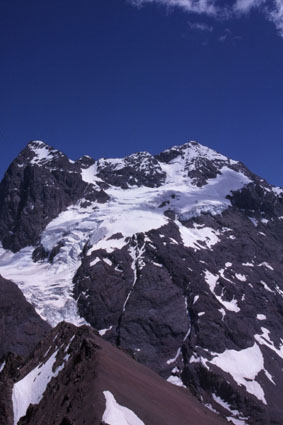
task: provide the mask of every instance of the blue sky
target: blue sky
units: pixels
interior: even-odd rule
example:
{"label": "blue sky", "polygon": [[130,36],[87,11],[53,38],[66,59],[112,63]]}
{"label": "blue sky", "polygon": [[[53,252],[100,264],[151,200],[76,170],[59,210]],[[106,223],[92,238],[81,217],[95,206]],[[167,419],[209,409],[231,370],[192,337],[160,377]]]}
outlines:
{"label": "blue sky", "polygon": [[155,154],[173,145],[195,140],[243,162],[252,170],[274,184],[283,186],[282,158],[283,148],[283,0],[148,0],[34,0],[0,0],[0,93],[0,141],[1,145],[0,170],[1,176],[10,162],[30,139],[40,139],[68,154],[73,160],[86,153],[96,158],[124,156],[133,152],[145,150]]}

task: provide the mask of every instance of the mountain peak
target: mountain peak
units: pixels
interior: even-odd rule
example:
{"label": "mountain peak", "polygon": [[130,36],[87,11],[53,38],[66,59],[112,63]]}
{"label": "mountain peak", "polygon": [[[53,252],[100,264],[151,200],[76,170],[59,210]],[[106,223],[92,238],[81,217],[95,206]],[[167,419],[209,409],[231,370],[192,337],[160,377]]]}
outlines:
{"label": "mountain peak", "polygon": [[50,146],[48,144],[41,140],[31,140],[27,145],[28,147],[33,148],[43,147],[47,147],[49,148]]}
{"label": "mountain peak", "polygon": [[190,141],[182,145],[172,147],[154,156],[162,165],[163,169],[168,169],[173,180],[185,180],[196,186],[203,186],[209,179],[213,178],[222,173],[223,166],[239,171],[238,161],[234,161],[210,148],[209,148],[194,141]]}
{"label": "mountain peak", "polygon": [[32,141],[28,143],[27,147],[23,150],[28,153],[28,158],[27,158],[30,162],[30,164],[42,166],[49,162],[62,156],[65,156],[61,152],[55,149],[44,142],[43,141],[35,140],[37,141]]}
{"label": "mountain peak", "polygon": [[196,158],[205,158],[209,160],[214,160],[227,161],[228,159],[227,157],[210,148],[199,143],[195,141],[190,141],[180,145],[174,146],[171,148],[163,152],[177,151],[181,154],[185,154],[185,155],[188,160],[192,160]]}

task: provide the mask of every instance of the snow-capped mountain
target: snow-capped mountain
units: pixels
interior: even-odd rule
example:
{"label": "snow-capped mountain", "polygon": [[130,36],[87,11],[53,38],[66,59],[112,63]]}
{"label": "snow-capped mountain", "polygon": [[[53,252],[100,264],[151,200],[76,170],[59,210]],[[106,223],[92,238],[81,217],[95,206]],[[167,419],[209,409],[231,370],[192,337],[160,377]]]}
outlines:
{"label": "snow-capped mountain", "polygon": [[224,416],[236,425],[249,424],[283,424],[280,390],[283,384],[283,264],[283,190],[272,186],[248,170],[245,166],[195,142],[174,147],[154,156],[146,152],[134,154],[122,159],[93,159],[86,156],[76,161],[69,160],[65,155],[41,142],[30,142],[9,167],[0,186],[0,238],[2,245],[0,256],[0,275],[15,282],[40,316],[53,326],[64,320],[76,325],[91,324],[106,340],[131,351],[138,361],[148,366],[170,382],[180,386],[186,386],[208,407]]}

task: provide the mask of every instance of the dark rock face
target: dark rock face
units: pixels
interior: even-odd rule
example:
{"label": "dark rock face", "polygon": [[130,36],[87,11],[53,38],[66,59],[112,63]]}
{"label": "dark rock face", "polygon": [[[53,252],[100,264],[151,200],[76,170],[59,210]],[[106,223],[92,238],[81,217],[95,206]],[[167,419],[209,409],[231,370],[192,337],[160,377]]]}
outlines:
{"label": "dark rock face", "polygon": [[80,160],[76,163],[68,159],[65,155],[41,142],[31,142],[27,146],[12,163],[8,169],[0,185],[0,239],[4,247],[15,252],[28,245],[34,245],[38,242],[40,234],[47,224],[70,205],[82,198],[92,201],[97,199],[101,202],[105,202],[109,197],[102,190],[98,191],[81,179],[81,165],[85,166],[85,161]]}
{"label": "dark rock face", "polygon": [[[275,237],[272,229],[268,236],[266,225],[258,228],[240,212],[229,210],[221,216],[212,217],[204,215],[187,223],[188,228],[194,224],[225,230],[213,250],[201,250],[196,253],[192,249],[170,242],[170,238],[178,242],[179,235],[173,223],[157,231],[151,231],[146,235],[150,242],[145,243],[143,234],[128,243],[137,250],[143,248],[142,262],[136,261],[136,281],[132,274],[127,276],[127,270],[116,271],[118,251],[111,254],[112,267],[99,262],[88,269],[85,260],[75,279],[78,293],[83,289],[85,296],[79,298],[78,303],[81,314],[87,313],[86,317],[89,322],[100,329],[108,329],[104,338],[132,351],[137,359],[167,378],[174,369],[173,375],[180,376],[185,384],[206,403],[219,410],[213,394],[226,402],[232,410],[242,412],[238,417],[249,417],[249,424],[280,424],[283,416],[280,406],[278,389],[283,385],[282,372],[277,373],[283,366],[282,352],[283,317],[282,248],[277,241],[282,239],[283,224],[277,223]],[[230,350],[231,354],[250,349],[256,344],[261,348],[264,369],[258,368],[258,381],[264,393],[265,402],[237,385],[233,376],[212,363],[215,354]],[[209,289],[207,276],[211,276],[216,281],[214,292]],[[257,237],[260,230],[265,230],[265,236]],[[229,410],[222,408],[222,413],[229,416]],[[272,258],[268,265],[264,264],[266,258]],[[109,313],[115,305],[115,315]],[[268,333],[264,335],[265,326],[269,327]],[[250,368],[250,364],[243,363],[243,367]],[[228,226],[239,231],[227,230]],[[128,260],[121,263],[127,265]],[[132,286],[128,283],[132,278]],[[87,273],[82,269],[87,267]]]}
{"label": "dark rock face", "polygon": [[[197,249],[184,246],[175,215],[171,210],[164,212],[171,219],[165,227],[132,237],[123,249],[111,253],[92,251],[91,256],[85,256],[75,278],[75,292],[80,312],[94,326],[102,330],[106,339],[132,351],[137,359],[159,373],[163,377],[180,377],[185,385],[204,402],[228,417],[241,421],[248,417],[248,424],[281,424],[283,416],[278,389],[283,385],[283,376],[279,370],[283,368],[283,279],[282,257],[283,221],[282,195],[275,192],[255,175],[252,183],[230,195],[231,207],[217,215],[205,213],[181,223],[190,230],[210,229],[219,241],[210,247],[206,240],[199,240]],[[243,360],[242,367],[248,369],[241,379],[225,362],[237,363],[241,352],[249,357],[248,364]],[[253,375],[248,371],[252,361],[259,363]],[[260,387],[254,390],[247,383],[255,378]],[[135,252],[134,261],[128,256],[131,250]],[[102,258],[92,266],[90,264],[97,257]],[[109,314],[114,308],[116,314]]]}
{"label": "dark rock face", "polygon": [[[81,266],[76,275],[75,279],[77,283],[74,289],[75,298],[79,297],[79,306],[81,315],[90,323],[95,325],[98,329],[105,329],[109,323],[118,323],[123,306],[128,293],[131,290],[134,277],[134,272],[131,267],[131,258],[126,248],[125,249],[115,251],[111,257],[112,266],[104,262],[103,258],[108,259],[106,252],[101,250],[95,251],[91,257],[86,256]],[[92,260],[98,256],[101,260],[96,265],[91,266]],[[93,305],[93,299],[100,300]]]}
{"label": "dark rock face", "polygon": [[[110,392],[118,403],[134,412],[144,423],[155,425],[171,425],[176,422],[180,425],[187,425],[189,419],[191,425],[220,425],[225,423],[221,418],[204,408],[187,390],[178,388],[166,382],[153,372],[136,362],[121,350],[102,340],[93,329],[85,326],[78,328],[66,323],[61,323],[42,341],[38,345],[28,359],[24,361],[14,358],[10,358],[0,376],[0,387],[8,384],[9,388],[0,393],[1,418],[6,425],[13,425],[13,415],[19,425],[42,425],[48,424],[61,425],[65,424],[86,425],[100,425],[106,408],[105,391]],[[38,401],[31,404],[24,401],[28,394],[24,398],[18,390],[18,385],[29,376],[35,376],[29,386],[36,385],[48,368],[50,376],[42,387],[43,394]]]}
{"label": "dark rock face", "polygon": [[165,179],[165,174],[162,170],[157,160],[152,155],[147,152],[141,152],[129,156],[121,160],[100,160],[97,165],[98,169],[98,176],[111,185],[120,187],[126,189],[131,186],[139,186],[156,187],[160,186]]}
{"label": "dark rock face", "polygon": [[[206,401],[210,403],[208,395],[214,394],[227,401],[231,408],[244,413],[249,418],[248,423],[278,424],[282,421],[283,413],[277,400],[278,390],[282,384],[282,374],[277,372],[282,365],[282,355],[274,354],[282,344],[278,335],[282,335],[282,317],[283,307],[281,269],[282,247],[276,244],[282,232],[282,222],[277,221],[277,236],[267,230],[266,225],[255,226],[242,212],[227,211],[220,217],[200,217],[197,221],[200,225],[205,224],[215,228],[233,228],[223,235],[212,251],[202,251],[200,269],[194,268],[190,281],[190,299],[189,308],[192,319],[192,329],[189,337],[182,349],[184,367],[181,366],[183,381],[196,393],[200,392]],[[217,364],[223,365],[221,369],[210,364],[216,353],[226,353],[236,362],[238,352],[256,352],[259,346],[262,353],[259,357],[265,366],[257,368],[258,380],[263,390],[265,401],[255,392],[244,391],[235,386],[236,375],[223,373],[228,356],[216,357],[224,359]],[[243,369],[251,367],[251,363],[242,362]],[[215,283],[214,290],[209,289],[209,280]],[[261,361],[255,356],[251,355],[252,362]],[[267,257],[273,260],[266,264]],[[243,381],[248,382],[248,373]],[[270,380],[269,372],[275,379]],[[210,404],[215,405],[212,399]]]}
{"label": "dark rock face", "polygon": [[24,356],[27,356],[42,337],[44,335],[49,331],[50,327],[46,322],[44,322],[36,312],[33,306],[26,301],[23,295],[16,285],[12,282],[7,280],[0,276],[0,359],[9,352]]}
{"label": "dark rock face", "polygon": [[[176,346],[181,345],[190,326],[190,322],[186,305],[185,290],[186,286],[184,272],[180,266],[184,261],[182,250],[177,246],[169,245],[165,248],[159,232],[180,238],[175,224],[172,223],[166,227],[150,233],[152,243],[146,243],[143,234],[138,235],[130,240],[122,250],[114,251],[108,258],[106,252],[100,252],[94,251],[91,256],[86,256],[75,278],[75,295],[78,299],[78,305],[80,312],[91,324],[99,329],[106,329],[112,327],[106,336],[110,341],[133,351],[138,360],[167,377],[170,367],[166,364],[167,360],[174,357],[176,353]],[[89,266],[96,257],[102,258],[93,266]],[[111,266],[103,261],[103,257],[112,261]],[[169,258],[168,268],[163,266]],[[134,253],[132,258],[129,253],[129,249]]]}
{"label": "dark rock face", "polygon": [[11,401],[12,397],[13,382],[13,378],[17,373],[18,368],[20,367],[23,361],[23,358],[12,353],[9,353],[5,358],[5,363],[1,363],[0,380],[0,423],[4,425],[14,425],[13,416],[13,409]]}

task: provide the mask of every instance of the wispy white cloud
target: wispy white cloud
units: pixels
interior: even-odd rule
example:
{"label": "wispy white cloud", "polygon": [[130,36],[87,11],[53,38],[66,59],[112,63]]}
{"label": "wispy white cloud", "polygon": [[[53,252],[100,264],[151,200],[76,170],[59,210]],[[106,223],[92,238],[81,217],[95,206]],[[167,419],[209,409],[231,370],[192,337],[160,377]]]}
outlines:
{"label": "wispy white cloud", "polygon": [[265,0],[237,0],[234,5],[234,10],[237,12],[244,13],[248,13],[251,9],[256,8],[258,8],[267,1]]}
{"label": "wispy white cloud", "polygon": [[189,22],[189,26],[192,30],[208,32],[212,32],[213,30],[213,26],[202,22]]}
{"label": "wispy white cloud", "polygon": [[218,37],[218,41],[222,42],[222,43],[226,41],[227,39],[231,34],[231,33],[230,29],[226,28],[225,27],[224,33],[220,36]]}
{"label": "wispy white cloud", "polygon": [[268,16],[270,20],[274,23],[278,30],[279,34],[283,37],[283,0],[274,0],[274,4],[272,8],[269,11]]}
{"label": "wispy white cloud", "polygon": [[270,21],[274,24],[279,34],[283,37],[283,0],[227,0],[227,6],[223,5],[223,1],[217,0],[127,0],[133,5],[139,7],[148,4],[159,4],[169,8],[178,8],[183,10],[184,12],[194,14],[203,15],[217,19],[229,19],[252,13],[253,9],[261,13]]}
{"label": "wispy white cloud", "polygon": [[199,14],[214,15],[214,16],[218,14],[218,8],[216,7],[215,0],[129,0],[132,4],[139,7],[147,3],[158,3],[168,7],[174,8],[177,7],[182,9],[186,12]]}

